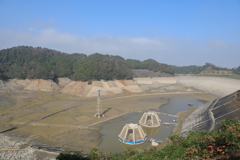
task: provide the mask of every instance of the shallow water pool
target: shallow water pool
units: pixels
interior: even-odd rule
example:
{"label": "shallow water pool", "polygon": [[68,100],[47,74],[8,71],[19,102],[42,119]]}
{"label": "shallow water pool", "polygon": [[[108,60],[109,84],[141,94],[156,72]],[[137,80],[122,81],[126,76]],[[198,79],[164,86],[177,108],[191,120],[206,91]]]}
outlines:
{"label": "shallow water pool", "polygon": [[[104,123],[100,132],[102,134],[102,138],[103,138],[102,142],[99,146],[99,150],[103,152],[103,153],[107,152],[107,153],[111,152],[116,153],[121,153],[130,149],[142,149],[147,148],[150,144],[151,143],[147,142],[150,138],[154,138],[158,140],[163,141],[167,139],[170,135],[172,131],[173,125],[168,126],[162,125],[160,127],[154,128],[149,128],[143,127],[144,132],[147,134],[147,141],[142,144],[138,145],[128,145],[124,144],[118,140],[118,135],[121,131],[124,125],[128,123],[137,123],[138,125],[138,122],[143,114],[144,113],[129,113],[129,114],[119,117]],[[163,105],[162,105],[157,109],[152,109],[153,111],[157,111],[175,115],[176,114],[181,111],[189,110],[190,108],[204,104],[204,102],[195,99],[191,99],[171,98],[173,99],[169,99],[169,102]],[[162,115],[158,115],[162,122],[172,122],[177,118]],[[193,106],[188,106],[188,103],[193,103]]]}

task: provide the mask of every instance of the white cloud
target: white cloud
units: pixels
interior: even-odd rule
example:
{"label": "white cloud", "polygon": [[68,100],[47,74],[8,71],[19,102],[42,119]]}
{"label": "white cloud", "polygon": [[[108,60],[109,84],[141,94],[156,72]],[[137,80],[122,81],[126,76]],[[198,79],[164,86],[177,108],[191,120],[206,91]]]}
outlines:
{"label": "white cloud", "polygon": [[58,32],[54,29],[45,29],[47,30],[43,30],[34,38],[36,38],[36,42],[40,44],[44,44],[49,45],[47,44],[60,45],[68,45],[73,44],[77,41],[77,37],[76,36],[65,33],[60,33]]}
{"label": "white cloud", "polygon": [[225,48],[229,46],[227,43],[219,39],[212,39],[211,40],[210,39],[208,43],[211,47],[218,48]]}
{"label": "white cloud", "polygon": [[[3,29],[0,28],[0,49],[8,48],[21,45],[37,47],[38,46],[57,50],[68,53],[84,53],[88,55],[96,52],[104,54],[119,55],[125,58],[130,58],[142,60],[151,58],[163,63],[178,65],[190,65],[194,64],[198,65],[202,65],[206,62],[210,62],[223,67],[235,67],[240,65],[238,61],[240,54],[240,47],[229,44],[219,39],[213,39],[206,41],[197,40],[192,37],[160,37],[152,39],[144,37],[117,37],[96,35],[91,37],[78,36],[67,33],[63,33],[53,28],[45,29],[39,32],[15,31]],[[217,53],[217,58],[215,53]]]}

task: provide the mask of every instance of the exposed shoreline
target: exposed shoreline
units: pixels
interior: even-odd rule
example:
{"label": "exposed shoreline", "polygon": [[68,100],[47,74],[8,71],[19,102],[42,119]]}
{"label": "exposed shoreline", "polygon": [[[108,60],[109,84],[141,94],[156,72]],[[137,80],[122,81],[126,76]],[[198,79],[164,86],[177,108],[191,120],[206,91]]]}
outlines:
{"label": "exposed shoreline", "polygon": [[[100,120],[93,117],[96,111],[96,103],[95,105],[96,98],[82,98],[56,93],[47,93],[43,92],[37,93],[28,94],[30,93],[12,93],[13,97],[17,99],[16,104],[17,108],[11,107],[4,113],[9,113],[11,108],[15,110],[16,114],[13,118],[6,116],[0,125],[0,129],[6,125],[18,125],[22,122],[32,120],[31,114],[35,114],[40,117],[43,115],[49,114],[58,109],[63,109],[78,105],[76,108],[65,113],[61,113],[37,122],[33,122],[27,126],[14,131],[10,131],[9,134],[25,137],[29,136],[34,132],[38,133],[39,137],[34,140],[36,143],[47,144],[47,146],[56,146],[56,148],[62,148],[67,150],[88,152],[102,143],[101,129],[103,124],[99,124],[89,129],[77,129],[78,126],[85,126]],[[160,88],[151,90],[151,93],[147,92],[131,95],[115,95],[103,97],[104,110],[107,110],[106,116],[102,120],[127,112],[142,111],[146,111],[150,109],[155,109],[164,104],[168,103],[169,99],[174,98],[182,98],[204,100],[216,97],[211,94],[202,92],[202,91],[192,88],[187,88],[178,84],[164,86],[164,91]],[[36,106],[35,108],[24,107],[27,105]],[[183,113],[178,113],[181,118]],[[26,108],[29,110],[21,112]],[[4,134],[8,136],[8,133]]]}
{"label": "exposed shoreline", "polygon": [[[182,98],[189,98],[189,95],[183,95],[185,94],[180,95],[172,94],[174,95],[170,94],[172,93],[166,94],[162,93],[164,94],[152,94],[136,95],[136,97],[131,97],[125,96],[127,97],[123,97],[122,96],[123,100],[127,100],[125,99],[128,98],[133,99],[131,98],[137,99],[135,100],[142,99],[144,97],[146,100],[151,97],[162,97],[160,100],[159,98],[157,103],[155,102],[150,102],[152,105],[149,107],[143,106],[145,107],[141,109],[140,110],[144,110],[147,111],[149,109],[155,109],[159,107],[161,105],[168,103],[168,100],[171,98],[177,97]],[[100,129],[101,131],[101,126],[97,125],[99,126],[94,127],[94,130],[92,130],[93,132],[97,132],[99,135],[99,137],[98,135],[96,139],[97,141],[97,142],[95,146],[98,146],[101,142],[101,136]],[[130,111],[138,110],[140,109],[135,108],[137,109],[132,108],[134,109],[133,110],[128,108],[125,108],[124,110],[125,112]],[[22,134],[26,137],[28,135]],[[156,103],[154,106],[153,103]],[[15,134],[17,133],[16,131]],[[101,125],[103,124],[99,124]],[[91,128],[90,130],[91,132]]]}

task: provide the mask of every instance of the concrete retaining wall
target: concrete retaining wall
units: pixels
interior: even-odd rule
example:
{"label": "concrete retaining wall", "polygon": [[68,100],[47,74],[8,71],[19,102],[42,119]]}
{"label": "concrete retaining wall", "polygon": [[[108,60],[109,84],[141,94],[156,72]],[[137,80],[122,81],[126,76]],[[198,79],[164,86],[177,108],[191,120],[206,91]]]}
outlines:
{"label": "concrete retaining wall", "polygon": [[181,136],[186,136],[186,135],[190,130],[199,131],[203,130],[210,131],[214,129],[220,129],[219,122],[227,118],[235,119],[233,118],[239,117],[240,113],[240,90],[233,93],[219,99],[216,99],[203,105],[198,107],[190,116],[183,121]]}
{"label": "concrete retaining wall", "polygon": [[165,84],[169,85],[172,84],[178,83],[183,85],[187,87],[193,87],[197,89],[205,91],[218,96],[225,96],[234,92],[240,89],[240,80],[230,79],[226,78],[214,77],[208,77],[188,76],[182,76],[180,77],[166,77],[140,78],[134,78],[134,80],[137,84],[143,86],[144,88],[144,85],[149,85],[149,88],[159,88],[160,84],[164,85]]}
{"label": "concrete retaining wall", "polygon": [[179,83],[184,85],[185,86],[189,87],[193,87],[210,93],[216,95],[221,96],[225,96],[234,92],[240,89],[240,80],[230,79],[226,78],[212,77],[179,77],[178,82]]}

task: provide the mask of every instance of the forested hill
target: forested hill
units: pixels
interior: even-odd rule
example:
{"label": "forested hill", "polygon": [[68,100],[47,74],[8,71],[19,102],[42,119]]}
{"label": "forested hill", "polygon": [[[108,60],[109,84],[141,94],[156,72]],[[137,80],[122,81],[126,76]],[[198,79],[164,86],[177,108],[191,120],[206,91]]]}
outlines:
{"label": "forested hill", "polygon": [[103,80],[124,79],[132,79],[133,75],[130,69],[147,69],[151,71],[156,71],[169,74],[174,74],[174,70],[173,66],[168,65],[159,63],[153,60],[147,60],[142,62],[137,60],[132,60],[130,59],[126,60],[120,56],[104,55],[97,53],[88,56],[84,54],[75,53],[71,54],[64,53],[57,51],[45,48],[37,47],[19,46],[11,48],[0,50],[0,79],[11,79],[15,78],[22,79],[52,79],[62,77],[67,77],[73,80],[79,80],[84,81],[105,79]]}
{"label": "forested hill", "polygon": [[170,75],[174,75],[174,68],[173,66],[162,63],[160,63],[152,59],[149,59],[141,62],[141,61],[133,59],[127,59],[126,62],[130,65],[131,69],[147,69],[151,71],[158,72],[160,72],[165,73]]}
{"label": "forested hill", "polygon": [[221,71],[219,70],[224,71],[222,70],[226,71],[230,71],[230,70],[234,72],[235,70],[236,69],[231,69],[215,66],[214,64],[210,63],[205,63],[205,65],[201,66],[192,65],[188,66],[184,66],[180,67],[175,66],[175,68],[174,69],[176,74],[198,74],[203,71],[214,71],[212,70]]}
{"label": "forested hill", "polygon": [[210,63],[206,63],[205,65],[201,66],[185,66],[181,67],[169,65],[162,63],[160,63],[152,59],[150,59],[143,61],[132,59],[125,59],[119,56],[103,55],[98,53],[92,54],[88,56],[84,54],[76,53],[71,54],[63,53],[58,51],[45,48],[37,47],[20,46],[7,49],[0,50],[0,79],[11,79],[15,78],[20,79],[51,79],[63,77],[67,77],[73,80],[79,80],[83,81],[94,80],[98,80],[105,79],[103,80],[123,79],[133,79],[133,74],[131,69],[146,69],[153,72],[162,73],[165,75],[184,74],[197,74],[203,71],[214,70],[230,70],[236,74],[240,74],[240,67],[231,69],[218,67]]}

